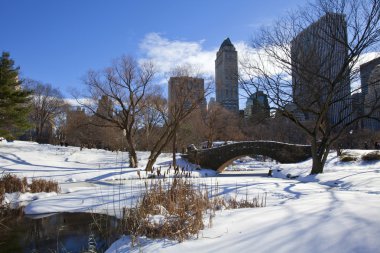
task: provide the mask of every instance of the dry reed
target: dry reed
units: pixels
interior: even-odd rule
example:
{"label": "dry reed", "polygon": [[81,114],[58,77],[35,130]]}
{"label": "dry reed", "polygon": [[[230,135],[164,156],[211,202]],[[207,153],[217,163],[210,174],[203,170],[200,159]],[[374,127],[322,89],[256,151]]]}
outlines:
{"label": "dry reed", "polygon": [[209,198],[209,194],[206,185],[197,185],[196,187],[190,179],[176,178],[166,184],[164,180],[158,180],[152,181],[150,185],[145,184],[145,191],[135,207],[129,208],[124,208],[123,214],[124,232],[135,238],[139,236],[146,236],[152,238],[167,238],[181,242],[193,236],[198,235],[199,231],[204,228],[204,218],[208,211],[210,215],[209,225],[212,224],[212,219],[214,211],[224,208],[249,208],[265,206],[265,199],[255,198],[251,201],[247,199],[239,201],[235,200],[226,200],[221,197],[217,197]]}
{"label": "dry reed", "polygon": [[371,161],[380,160],[380,151],[374,151],[370,152],[361,156],[362,160],[369,161]]}
{"label": "dry reed", "polygon": [[31,184],[30,185],[30,190],[32,193],[43,192],[60,192],[60,190],[57,182],[52,180],[38,179],[33,179]]}
{"label": "dry reed", "polygon": [[57,182],[51,180],[37,179],[32,179],[32,184],[28,185],[26,177],[20,178],[13,174],[7,173],[2,173],[0,179],[0,207],[5,199],[5,193],[10,193],[17,192],[26,193],[29,189],[31,193],[42,192],[59,192],[60,190]]}

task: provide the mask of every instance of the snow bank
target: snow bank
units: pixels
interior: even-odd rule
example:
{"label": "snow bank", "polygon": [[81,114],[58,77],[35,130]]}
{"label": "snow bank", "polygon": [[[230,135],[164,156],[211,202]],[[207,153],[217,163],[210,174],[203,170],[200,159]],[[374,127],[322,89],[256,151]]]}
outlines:
{"label": "snow bank", "polygon": [[[213,221],[213,226],[200,232],[199,238],[179,243],[163,239],[155,240],[141,237],[137,246],[132,248],[130,238],[125,236],[113,244],[107,253],[141,252],[297,252],[379,252],[380,239],[380,161],[366,162],[360,160],[353,162],[341,162],[333,152],[329,155],[324,174],[310,176],[311,160],[296,164],[276,164],[272,162],[258,162],[251,159],[243,159],[235,164],[239,170],[273,170],[273,178],[234,173],[234,166],[229,173],[233,174],[216,176],[214,171],[193,170],[193,183],[208,187],[210,195],[238,198],[252,198],[258,196],[267,196],[267,206],[262,208],[218,211]],[[38,214],[50,212],[92,212],[105,213],[120,217],[122,208],[133,206],[145,188],[145,184],[153,180],[138,180],[137,170],[143,169],[147,161],[148,153],[138,152],[140,168],[128,168],[128,157],[126,153],[97,150],[80,149],[75,147],[61,147],[16,141],[12,143],[2,143],[0,147],[0,170],[16,174],[21,177],[52,179],[58,181],[62,192],[58,194],[7,194],[6,198],[9,203],[26,201],[25,214]],[[171,154],[162,154],[156,164],[166,171],[171,163]],[[150,221],[159,223],[163,217],[152,216]],[[181,166],[189,165],[183,160],[178,160]],[[358,151],[359,155],[369,151]]]}

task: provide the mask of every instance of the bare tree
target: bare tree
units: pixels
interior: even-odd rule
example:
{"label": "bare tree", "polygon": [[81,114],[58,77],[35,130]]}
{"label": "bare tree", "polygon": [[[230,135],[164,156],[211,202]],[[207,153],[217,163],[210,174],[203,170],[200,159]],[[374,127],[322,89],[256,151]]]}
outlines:
{"label": "bare tree", "polygon": [[60,140],[74,146],[86,147],[90,148],[94,146],[93,141],[95,135],[94,133],[94,129],[90,123],[90,116],[86,114],[85,110],[80,107],[75,108],[77,109],[71,110],[67,107],[66,115],[65,126],[61,134],[65,136]]}
{"label": "bare tree", "polygon": [[[199,110],[201,110],[201,106],[204,105],[205,97],[210,93],[210,85],[206,84],[202,93],[194,96],[194,87],[186,85],[177,85],[175,93],[175,101],[171,104],[162,102],[162,100],[156,100],[156,102],[153,106],[156,111],[160,112],[163,122],[162,127],[163,131],[160,131],[159,136],[151,149],[151,152],[145,170],[150,171],[155,162],[158,157],[171,141],[173,141],[173,153],[175,153],[176,147],[175,137],[179,128],[186,118],[193,113],[195,113]],[[174,155],[174,163],[175,161],[175,154]]]}
{"label": "bare tree", "polygon": [[[174,130],[175,132],[172,141],[172,162],[173,166],[176,166],[176,155],[178,147],[178,141],[177,137],[181,127],[184,130],[182,125],[185,123],[185,119],[192,114],[196,114],[200,116],[202,111],[204,112],[206,108],[206,104],[203,74],[200,71],[200,69],[193,65],[189,64],[184,64],[172,68],[166,75],[170,78],[168,79],[169,87],[169,110],[170,117],[178,117],[178,111],[184,111],[179,113],[179,115],[189,110],[189,115],[184,118],[181,122]],[[169,86],[172,79],[172,87]],[[199,81],[203,80],[203,86]],[[177,111],[177,114],[172,112]],[[192,106],[193,103],[196,106]],[[202,109],[202,105],[204,105]]]}
{"label": "bare tree", "polygon": [[62,109],[62,113],[58,115],[55,119],[55,141],[59,143],[63,143],[66,141],[67,125],[67,116],[69,111],[70,105],[67,103],[66,102]]}
{"label": "bare tree", "polygon": [[[371,50],[378,44],[380,37],[379,21],[380,17],[380,0],[320,0],[310,4],[306,8],[278,21],[273,27],[262,28],[255,38],[252,44],[254,57],[242,62],[243,88],[248,92],[258,89],[263,89],[269,97],[271,106],[305,132],[311,140],[313,164],[311,174],[322,173],[329,152],[332,146],[342,134],[348,131],[354,123],[363,118],[373,117],[375,111],[379,109],[380,103],[373,101],[364,114],[358,114],[351,108],[351,97],[353,93],[358,92],[358,88],[350,87],[349,83],[357,79],[358,75],[357,63],[362,54]],[[377,94],[374,101],[379,101],[379,94]]]}
{"label": "bare tree", "polygon": [[49,142],[52,135],[52,131],[55,124],[55,120],[58,116],[64,112],[64,107],[65,103],[61,93],[58,89],[54,88],[49,84],[45,84],[35,81],[31,80],[27,80],[26,84],[29,89],[33,91],[31,102],[31,119],[35,127],[36,141],[39,142]]}
{"label": "bare tree", "polygon": [[167,101],[163,96],[161,87],[157,86],[153,92],[149,94],[144,98],[143,105],[140,115],[138,115],[138,120],[139,129],[138,136],[139,134],[138,143],[138,148],[145,150],[151,150],[152,146],[157,140],[160,131],[162,131],[163,119],[162,115],[156,108],[157,106],[162,107]]}
{"label": "bare tree", "polygon": [[[96,116],[109,122],[124,131],[131,167],[137,167],[138,163],[135,145],[135,137],[138,127],[137,117],[141,112],[143,108],[143,101],[147,94],[151,91],[151,87],[155,71],[152,63],[148,63],[138,64],[136,60],[129,56],[124,56],[114,62],[112,66],[102,71],[89,71],[85,83],[88,88],[88,101],[80,103]],[[106,96],[112,101],[113,105],[111,109],[101,113],[97,109],[94,101],[98,101],[102,96]]]}

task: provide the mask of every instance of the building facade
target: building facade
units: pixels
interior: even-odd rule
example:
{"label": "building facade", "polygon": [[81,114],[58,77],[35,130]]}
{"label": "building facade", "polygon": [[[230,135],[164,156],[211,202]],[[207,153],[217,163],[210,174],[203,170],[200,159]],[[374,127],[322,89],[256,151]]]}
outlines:
{"label": "building facade", "polygon": [[[356,93],[352,94],[351,98],[352,100],[352,112],[353,118],[357,118],[363,115],[364,113],[364,100],[361,92]],[[364,125],[365,121],[363,120],[359,120],[353,125],[353,129],[357,130],[365,128],[364,127]]]}
{"label": "building facade", "polygon": [[221,45],[219,50],[217,53],[215,63],[215,71],[216,93],[216,102],[226,109],[239,114],[238,82],[238,55],[236,50],[234,46],[228,37]]}
{"label": "building facade", "polygon": [[247,118],[257,118],[261,119],[268,118],[270,115],[270,111],[268,99],[267,95],[262,91],[258,91],[252,94],[251,94],[249,98],[247,99],[246,106],[244,110],[244,117]]}
{"label": "building facade", "polygon": [[364,122],[364,128],[374,131],[380,131],[380,64],[378,64],[373,70],[370,75],[368,79],[367,93],[364,99],[364,114],[371,114],[371,118],[365,119]]}
{"label": "building facade", "polygon": [[169,108],[172,110],[176,108],[181,109],[187,110],[191,109],[195,107],[199,108],[201,111],[205,111],[207,106],[204,89],[204,78],[196,78],[185,76],[181,76],[179,77],[170,77],[169,82],[168,96],[168,100]]}
{"label": "building facade", "polygon": [[371,74],[375,68],[376,66],[380,64],[380,57],[379,57],[372,60],[361,65],[360,66],[360,70],[361,88],[361,93],[364,101],[365,96],[368,94],[369,85],[369,79]]}
{"label": "building facade", "polygon": [[347,26],[344,15],[333,13],[328,13],[299,33],[291,42],[292,72],[293,102],[304,115],[305,120],[312,121],[316,119],[319,115],[318,113],[322,111],[327,97],[333,94],[327,115],[327,122],[332,125],[349,122],[351,119],[352,110],[349,71],[344,68],[348,54],[348,50],[341,41],[347,41]]}

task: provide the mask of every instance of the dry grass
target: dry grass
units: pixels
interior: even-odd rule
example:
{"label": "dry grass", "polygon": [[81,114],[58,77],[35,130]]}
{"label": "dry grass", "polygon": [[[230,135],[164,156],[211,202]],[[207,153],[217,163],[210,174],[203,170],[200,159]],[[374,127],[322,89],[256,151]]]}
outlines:
{"label": "dry grass", "polygon": [[352,153],[348,151],[345,151],[340,153],[339,158],[341,162],[348,162],[357,161],[359,159],[359,155],[354,153]]}
{"label": "dry grass", "polygon": [[60,192],[60,190],[57,182],[52,180],[37,179],[33,179],[31,184],[30,185],[30,190],[32,193],[43,192]]}
{"label": "dry grass", "polygon": [[[161,238],[165,237],[177,240],[182,241],[195,234],[204,227],[203,220],[203,210],[208,209],[210,203],[207,194],[201,192],[192,187],[190,181],[176,178],[166,188],[160,179],[157,184],[152,184],[146,187],[146,191],[141,200],[136,207],[124,210],[125,232],[135,236],[144,235],[153,238]],[[157,222],[152,221],[155,215],[161,219]]]}
{"label": "dry grass", "polygon": [[27,181],[25,177],[22,179],[19,178],[15,175],[8,173],[6,173],[1,175],[0,180],[0,207],[5,197],[5,193],[22,192],[22,193],[26,192],[28,185],[27,186]]}
{"label": "dry grass", "polygon": [[1,189],[5,192],[9,193],[18,192],[26,192],[27,188],[27,181],[25,177],[22,179],[19,178],[15,175],[8,173],[4,174],[3,174],[0,179],[0,189]]}
{"label": "dry grass", "polygon": [[26,193],[29,189],[32,193],[41,192],[59,192],[60,190],[57,182],[49,180],[39,179],[33,179],[32,184],[28,185],[26,177],[20,178],[15,175],[8,173],[2,173],[0,179],[0,207],[5,197],[5,193],[10,193],[17,192]]}
{"label": "dry grass", "polygon": [[359,158],[352,155],[344,154],[340,155],[342,156],[339,156],[340,161],[343,162],[348,162],[357,161],[358,159]]}
{"label": "dry grass", "polygon": [[195,186],[190,179],[176,178],[166,184],[161,179],[150,185],[145,187],[145,192],[140,200],[134,208],[125,208],[123,213],[124,229],[125,233],[132,235],[132,239],[142,235],[152,238],[167,238],[180,241],[184,241],[190,237],[198,234],[204,227],[204,217],[208,212],[210,216],[209,224],[212,224],[213,213],[222,208],[231,208],[260,207],[265,205],[264,197],[263,199],[254,198],[252,202],[247,199],[239,201],[235,199],[226,201],[224,198],[216,197],[210,199],[206,186]]}
{"label": "dry grass", "polygon": [[380,160],[380,151],[374,151],[370,152],[361,156],[362,160],[369,161],[371,161]]}
{"label": "dry grass", "polygon": [[250,208],[265,207],[266,205],[266,193],[261,199],[259,196],[252,199],[252,201],[249,201],[248,198],[240,200],[235,199],[237,198],[227,200],[227,208],[235,209],[246,208]]}
{"label": "dry grass", "polygon": [[4,200],[5,190],[4,186],[0,183],[0,207],[1,209],[2,204]]}

